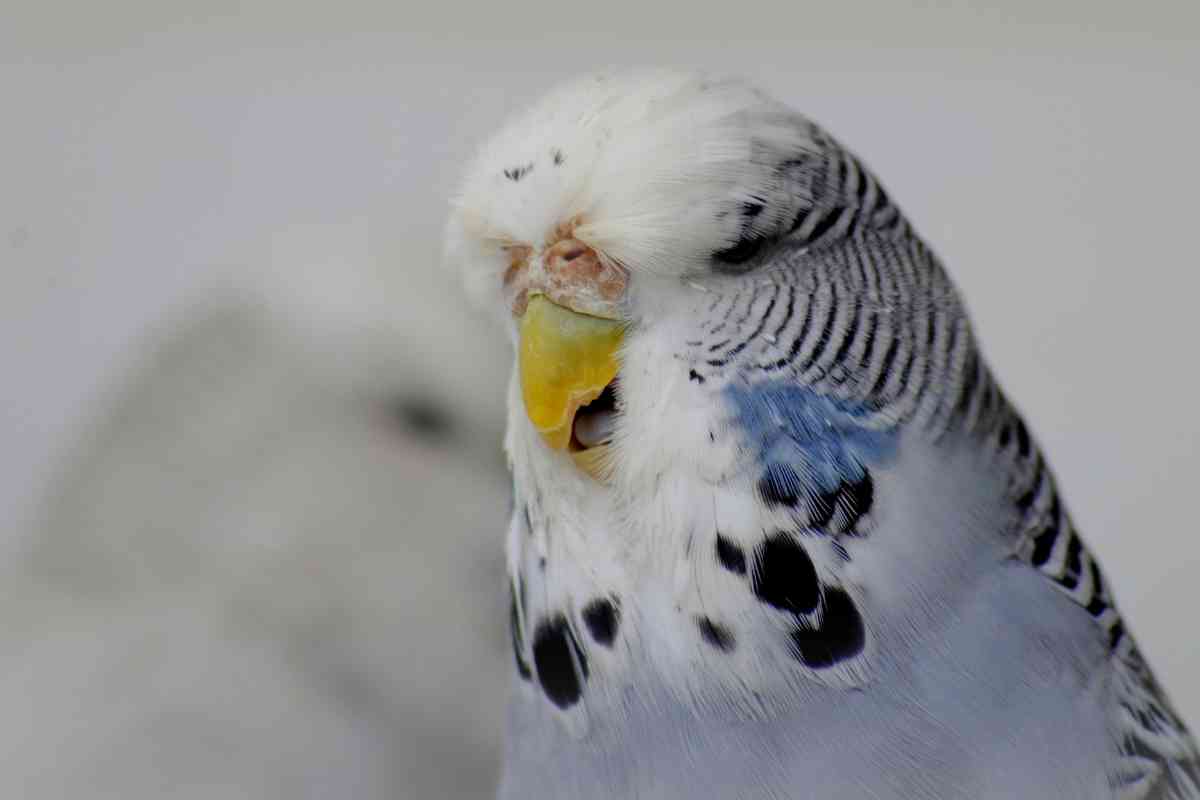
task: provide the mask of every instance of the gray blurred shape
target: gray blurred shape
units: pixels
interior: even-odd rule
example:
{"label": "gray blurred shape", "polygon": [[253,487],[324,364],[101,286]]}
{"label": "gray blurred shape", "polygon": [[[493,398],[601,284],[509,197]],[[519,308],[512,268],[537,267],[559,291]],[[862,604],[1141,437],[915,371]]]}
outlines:
{"label": "gray blurred shape", "polygon": [[0,682],[0,796],[30,798],[465,798],[490,796],[497,768],[497,741],[507,673],[501,546],[508,496],[496,420],[471,415],[436,381],[422,381],[400,340],[384,355],[343,352],[343,363],[331,371],[319,341],[250,306],[233,302],[180,324],[132,379],[91,431],[50,495],[29,549],[8,570],[0,640],[5,674]]}

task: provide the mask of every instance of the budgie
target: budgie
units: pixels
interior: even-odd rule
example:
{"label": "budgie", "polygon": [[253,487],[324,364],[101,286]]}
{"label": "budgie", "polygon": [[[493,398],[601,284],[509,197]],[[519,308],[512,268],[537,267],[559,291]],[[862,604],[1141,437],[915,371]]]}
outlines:
{"label": "budgie", "polygon": [[938,259],[862,161],[810,120],[744,81],[669,70],[634,70],[589,76],[564,85],[501,127],[470,164],[450,212],[444,253],[478,304],[496,316],[514,346],[505,445],[513,477],[513,506],[505,543],[515,684],[508,714],[501,798],[1200,798],[1200,755],[1122,621],[1102,572],[1070,520],[1045,458],[981,355],[961,297]]}

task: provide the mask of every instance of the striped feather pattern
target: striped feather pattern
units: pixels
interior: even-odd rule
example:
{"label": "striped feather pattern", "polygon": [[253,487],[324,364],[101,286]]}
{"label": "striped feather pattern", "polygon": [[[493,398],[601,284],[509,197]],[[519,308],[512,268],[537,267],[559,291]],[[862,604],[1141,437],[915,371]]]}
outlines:
{"label": "striped feather pattern", "polygon": [[1114,668],[1123,758],[1109,778],[1123,798],[1200,797],[1200,757],[1184,725],[1171,708],[1124,625],[1097,564],[1082,541],[1060,499],[1050,469],[1018,413],[1005,399],[973,340],[969,319],[947,274],[870,173],[845,151],[833,150],[827,172],[838,182],[823,194],[836,199],[800,214],[768,265],[739,279],[737,290],[716,293],[701,340],[691,343],[692,370],[699,379],[720,381],[735,373],[749,381],[787,376],[822,393],[866,404],[880,427],[906,423],[919,426],[935,438],[954,433],[976,437],[1008,476],[1015,520],[1013,556],[1036,569],[1089,614],[1104,631]]}

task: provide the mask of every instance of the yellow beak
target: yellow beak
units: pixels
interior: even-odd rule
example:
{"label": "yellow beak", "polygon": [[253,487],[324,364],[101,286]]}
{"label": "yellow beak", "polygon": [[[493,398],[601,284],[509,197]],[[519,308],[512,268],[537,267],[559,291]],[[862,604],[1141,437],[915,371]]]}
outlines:
{"label": "yellow beak", "polygon": [[550,447],[557,450],[565,450],[570,446],[575,415],[580,408],[596,399],[615,377],[619,367],[617,355],[625,329],[622,323],[572,311],[539,294],[530,297],[526,310],[520,321],[519,367],[523,397],[528,417]]}

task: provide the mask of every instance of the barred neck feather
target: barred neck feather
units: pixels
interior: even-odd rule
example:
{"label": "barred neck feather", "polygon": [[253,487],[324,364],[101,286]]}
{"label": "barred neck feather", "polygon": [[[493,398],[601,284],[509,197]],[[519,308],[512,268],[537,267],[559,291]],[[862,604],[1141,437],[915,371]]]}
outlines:
{"label": "barred neck feather", "polygon": [[[665,72],[587,79],[561,90],[499,133],[473,165],[448,227],[447,252],[482,298],[496,301],[513,246],[536,252],[567,221],[576,239],[631,276],[621,317],[629,323],[618,381],[612,484],[601,487],[543,446],[527,420],[514,378],[506,446],[514,467],[516,503],[509,534],[513,642],[519,676],[539,691],[531,719],[555,719],[580,736],[587,730],[587,706],[631,707],[639,688],[605,679],[635,661],[642,675],[677,677],[666,696],[690,713],[706,698],[768,716],[820,689],[869,684],[878,632],[871,629],[871,595],[848,564],[905,536],[929,536],[925,523],[971,527],[977,537],[974,567],[1002,572],[991,556],[1014,568],[1017,602],[1066,608],[1070,641],[1048,656],[1111,682],[1109,734],[1120,751],[1106,778],[1123,798],[1200,795],[1197,751],[1125,630],[1099,569],[1070,523],[1047,466],[1018,414],[1004,397],[974,342],[968,316],[947,273],[868,170],[822,129],[742,83]],[[992,516],[983,525],[950,501],[933,517],[903,516],[904,531],[876,525],[889,499],[962,489]],[[496,302],[511,336],[516,332],[505,303]],[[933,575],[948,597],[955,576]],[[930,568],[908,552],[906,568]],[[970,471],[969,480],[952,474],[950,463]],[[1076,622],[1079,607],[1098,627]]]}
{"label": "barred neck feather", "polygon": [[844,174],[866,200],[864,207],[837,206],[800,230],[820,234],[783,258],[768,276],[747,277],[736,290],[714,291],[702,335],[688,342],[692,381],[728,380],[731,373],[751,383],[781,374],[824,395],[862,404],[872,411],[867,425],[916,428],[934,440],[963,436],[975,441],[997,470],[1007,476],[1008,497],[1016,511],[1017,527],[1012,533],[1013,557],[1031,565],[1093,617],[1106,636],[1116,680],[1115,726],[1125,755],[1113,778],[1127,796],[1193,797],[1200,793],[1200,756],[1192,739],[1151,674],[1119,614],[1098,565],[1085,546],[1059,496],[1051,471],[1019,414],[1005,398],[974,341],[969,320],[945,271],[868,174],[847,156]]}

